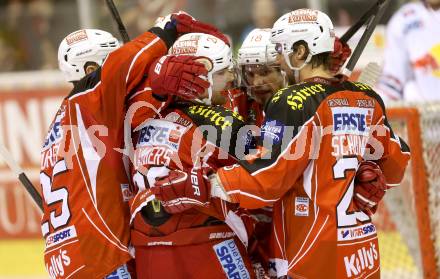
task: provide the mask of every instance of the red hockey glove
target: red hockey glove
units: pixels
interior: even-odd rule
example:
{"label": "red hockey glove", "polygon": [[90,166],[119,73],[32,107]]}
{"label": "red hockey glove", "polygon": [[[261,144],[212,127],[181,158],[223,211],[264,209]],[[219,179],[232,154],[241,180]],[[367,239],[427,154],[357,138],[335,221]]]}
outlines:
{"label": "red hockey glove", "polygon": [[178,35],[189,33],[203,33],[212,35],[222,40],[228,45],[230,45],[228,38],[215,27],[211,25],[197,20],[188,14],[183,12],[179,12],[171,16],[172,21],[176,26],[177,31]]}
{"label": "red hockey glove", "polygon": [[374,213],[377,208],[376,206],[386,193],[387,187],[384,176],[381,170],[377,164],[371,161],[363,161],[360,165],[355,177],[354,194],[354,202],[356,207],[360,210],[364,211],[370,215]]}
{"label": "red hockey glove", "polygon": [[348,44],[341,42],[339,38],[337,37],[336,37],[334,45],[334,50],[331,54],[331,61],[330,70],[335,74],[337,73],[344,64],[351,54],[351,50]]}
{"label": "red hockey glove", "polygon": [[188,173],[178,170],[172,170],[167,177],[160,178],[150,190],[155,194],[156,199],[161,200],[164,208],[167,212],[173,214],[182,212],[195,206],[204,206],[208,203],[210,196],[210,185],[207,177],[201,168],[197,170],[193,169]]}
{"label": "red hockey glove", "polygon": [[154,94],[163,97],[167,97],[171,95],[179,96],[189,100],[196,98],[200,95],[204,94],[205,90],[210,86],[209,82],[201,78],[200,76],[207,76],[208,72],[204,65],[196,61],[199,57],[195,56],[185,55],[174,56],[164,56],[156,60],[152,65],[149,70],[150,85]]}

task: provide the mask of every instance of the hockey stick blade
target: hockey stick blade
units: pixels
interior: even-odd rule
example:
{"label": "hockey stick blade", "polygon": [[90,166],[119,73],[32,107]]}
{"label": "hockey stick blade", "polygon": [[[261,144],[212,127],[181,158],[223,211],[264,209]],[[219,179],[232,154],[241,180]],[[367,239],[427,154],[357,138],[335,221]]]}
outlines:
{"label": "hockey stick blade", "polygon": [[122,21],[119,13],[113,1],[114,0],[106,0],[107,7],[108,7],[112,15],[112,17],[116,23],[120,34],[122,39],[124,43],[126,43],[130,41],[127,31]]}
{"label": "hockey stick blade", "polygon": [[365,84],[371,87],[374,87],[378,80],[381,74],[382,70],[380,66],[376,63],[375,62],[371,62],[367,64],[367,65],[362,71],[357,81]]}
{"label": "hockey stick blade", "polygon": [[25,188],[39,208],[43,211],[43,207],[42,198],[38,192],[37,189],[32,183],[21,168],[20,168],[18,164],[13,158],[9,152],[1,142],[0,145],[0,158],[1,158],[5,161],[8,166],[16,175],[19,180]]}

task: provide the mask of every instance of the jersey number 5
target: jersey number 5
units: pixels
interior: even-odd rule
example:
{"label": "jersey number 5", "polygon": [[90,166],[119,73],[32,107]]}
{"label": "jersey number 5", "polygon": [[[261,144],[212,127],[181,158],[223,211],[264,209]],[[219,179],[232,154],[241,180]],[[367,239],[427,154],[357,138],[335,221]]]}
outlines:
{"label": "jersey number 5", "polygon": [[[67,224],[69,220],[71,215],[68,203],[68,192],[66,188],[60,188],[56,190],[52,191],[52,184],[51,177],[42,171],[40,174],[40,182],[41,182],[44,199],[48,207],[56,203],[61,203],[61,213],[58,215],[56,215],[56,209],[50,211],[49,216],[50,224],[56,229]],[[54,166],[53,171],[53,177],[67,171],[65,160],[62,160],[57,162]],[[49,231],[49,221],[47,221],[42,224],[42,231],[44,237]]]}

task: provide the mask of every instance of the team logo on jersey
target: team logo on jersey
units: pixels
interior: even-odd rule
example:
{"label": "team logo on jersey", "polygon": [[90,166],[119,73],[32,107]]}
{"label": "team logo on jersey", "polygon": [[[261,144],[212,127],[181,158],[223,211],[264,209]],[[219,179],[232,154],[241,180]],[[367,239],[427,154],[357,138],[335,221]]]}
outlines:
{"label": "team logo on jersey", "polygon": [[238,248],[234,240],[230,239],[222,242],[213,246],[215,252],[219,261],[223,268],[226,274],[226,278],[231,279],[245,279],[250,278],[250,276],[242,257]]}
{"label": "team logo on jersey", "polygon": [[129,184],[120,184],[121,188],[121,191],[123,199],[124,202],[128,202],[133,196],[133,194],[131,190],[130,189]]}
{"label": "team logo on jersey", "polygon": [[374,110],[367,108],[345,107],[331,107],[333,119],[333,134],[336,135],[352,134],[353,135],[369,135],[369,127],[371,123]]}
{"label": "team logo on jersey", "polygon": [[53,233],[47,236],[46,241],[46,249],[56,245],[64,242],[77,236],[76,230],[74,226],[70,226],[64,229]]}
{"label": "team logo on jersey", "polygon": [[339,228],[338,231],[338,241],[345,241],[363,238],[376,234],[376,228],[371,222],[367,224],[351,228]]}
{"label": "team logo on jersey", "polygon": [[46,137],[42,148],[44,152],[46,150],[54,144],[58,143],[61,140],[63,133],[61,122],[65,115],[65,106],[62,106],[58,112],[53,123],[51,125],[48,133]]}
{"label": "team logo on jersey", "polygon": [[274,144],[278,144],[281,143],[282,138],[284,131],[284,129],[285,125],[281,122],[277,120],[274,120],[266,119],[262,125],[261,128],[261,136],[264,142],[268,137]]}
{"label": "team logo on jersey", "polygon": [[344,264],[346,269],[346,273],[348,278],[355,277],[353,278],[358,278],[358,275],[363,274],[363,276],[368,275],[364,273],[369,271],[374,272],[378,268],[379,262],[379,255],[376,246],[376,244],[370,241],[367,245],[359,249],[352,254],[344,257]]}
{"label": "team logo on jersey", "polygon": [[309,198],[303,197],[295,197],[295,216],[309,216]]}

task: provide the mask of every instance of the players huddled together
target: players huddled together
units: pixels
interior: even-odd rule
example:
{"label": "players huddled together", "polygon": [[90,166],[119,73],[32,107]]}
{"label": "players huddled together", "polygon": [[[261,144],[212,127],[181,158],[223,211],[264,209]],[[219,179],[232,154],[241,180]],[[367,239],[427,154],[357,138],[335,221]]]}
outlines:
{"label": "players huddled together", "polygon": [[43,260],[50,278],[380,278],[380,259],[376,228],[371,219],[386,191],[401,183],[410,154],[408,146],[393,131],[387,120],[385,107],[381,98],[369,85],[349,80],[339,72],[352,51],[336,37],[329,16],[317,10],[299,9],[283,15],[269,29],[254,29],[248,34],[234,59],[228,38],[215,27],[197,20],[182,11],[160,18],[149,30],[122,46],[109,32],[95,29],[78,30],[65,37],[59,47],[58,57],[60,70],[74,87],[62,103],[51,125],[43,146],[40,177],[44,204],[42,231],[46,244]]}

